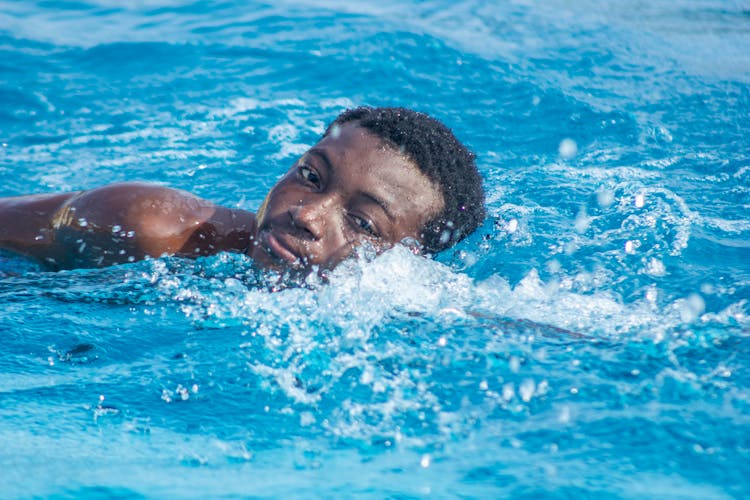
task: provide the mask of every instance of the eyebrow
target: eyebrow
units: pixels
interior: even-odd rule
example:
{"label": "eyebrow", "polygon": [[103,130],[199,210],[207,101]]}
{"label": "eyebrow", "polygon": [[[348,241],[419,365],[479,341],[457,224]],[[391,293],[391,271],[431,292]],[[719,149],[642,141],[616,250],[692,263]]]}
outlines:
{"label": "eyebrow", "polygon": [[[364,191],[359,191],[359,194],[363,197],[368,199],[382,208],[390,220],[395,220],[395,215],[390,211],[388,203],[372,193]],[[314,155],[322,159],[329,171],[335,172],[335,169],[324,149],[314,147],[307,151],[307,154]]]}

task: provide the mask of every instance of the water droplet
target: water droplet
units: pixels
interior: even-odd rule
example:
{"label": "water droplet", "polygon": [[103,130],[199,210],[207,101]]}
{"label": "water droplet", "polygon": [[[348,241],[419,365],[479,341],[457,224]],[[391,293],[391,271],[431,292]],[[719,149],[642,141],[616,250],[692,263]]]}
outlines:
{"label": "water droplet", "polygon": [[558,416],[558,422],[562,423],[566,423],[570,422],[571,418],[571,414],[570,409],[568,406],[563,406],[560,411],[559,415]]}
{"label": "water droplet", "polygon": [[597,191],[597,201],[600,207],[605,208],[611,206],[615,200],[614,195],[611,191],[604,189]]}
{"label": "water droplet", "polygon": [[651,258],[648,263],[646,267],[646,273],[652,276],[660,277],[666,275],[666,269],[662,261],[655,258]]}
{"label": "water droplet", "polygon": [[519,386],[519,394],[524,402],[529,402],[533,396],[535,388],[535,384],[533,380],[529,379],[525,379]]}
{"label": "water droplet", "polygon": [[430,467],[431,461],[431,457],[426,454],[421,457],[420,462],[421,467],[426,468]]}
{"label": "water droplet", "polygon": [[507,402],[511,400],[515,395],[515,391],[512,383],[507,383],[503,386],[502,393],[502,398]]}
{"label": "water droplet", "polygon": [[79,218],[77,221],[79,226],[82,227],[87,227],[88,225],[86,218]]}
{"label": "water droplet", "polygon": [[559,155],[564,159],[569,159],[575,156],[578,152],[578,148],[576,142],[571,139],[567,138],[561,141],[558,148]]}
{"label": "water droplet", "polygon": [[585,207],[582,206],[579,211],[576,217],[574,224],[574,229],[580,234],[584,233],[590,225],[591,219],[587,215]]}
{"label": "water droplet", "polygon": [[114,233],[117,233],[121,231],[121,226],[117,225],[113,225],[111,230],[113,234]]}
{"label": "water droplet", "polygon": [[642,208],[645,204],[645,198],[644,194],[640,193],[636,195],[634,199],[634,203],[635,207],[640,208]]}
{"label": "water droplet", "polygon": [[337,139],[340,136],[341,132],[341,127],[337,124],[335,124],[331,126],[331,128],[329,134],[333,139]]}
{"label": "water droplet", "polygon": [[451,234],[452,233],[448,230],[443,230],[440,236],[439,240],[440,244],[445,244],[449,241]]}
{"label": "water droplet", "polygon": [[306,411],[300,413],[300,425],[304,427],[308,426],[312,424],[316,421],[315,417],[312,412]]}
{"label": "water droplet", "polygon": [[510,370],[514,373],[518,373],[520,369],[521,362],[519,358],[515,356],[511,356],[511,357],[509,361],[509,366]]}

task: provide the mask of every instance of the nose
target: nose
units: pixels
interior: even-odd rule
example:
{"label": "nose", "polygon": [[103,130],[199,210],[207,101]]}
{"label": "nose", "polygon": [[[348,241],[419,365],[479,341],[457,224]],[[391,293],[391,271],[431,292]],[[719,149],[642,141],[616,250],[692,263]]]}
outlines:
{"label": "nose", "polygon": [[289,210],[292,225],[299,230],[304,238],[313,241],[321,240],[325,236],[330,224],[329,220],[333,217],[332,209],[333,201],[330,197],[317,196],[312,198],[302,200],[297,204],[292,206]]}

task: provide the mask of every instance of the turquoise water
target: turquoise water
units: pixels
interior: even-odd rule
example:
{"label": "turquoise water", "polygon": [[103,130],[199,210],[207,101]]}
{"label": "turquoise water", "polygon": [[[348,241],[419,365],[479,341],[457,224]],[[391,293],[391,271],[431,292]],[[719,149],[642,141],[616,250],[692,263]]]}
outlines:
{"label": "turquoise water", "polygon": [[360,104],[409,106],[443,119],[476,152],[488,193],[488,219],[477,234],[431,261],[397,248],[373,260],[364,258],[340,265],[326,285],[311,279],[303,286],[275,289],[242,256],[226,254],[196,261],[167,258],[102,269],[50,273],[8,254],[0,261],[0,498],[410,497],[501,497],[738,498],[750,495],[750,26],[748,3],[712,0],[532,2],[428,1],[195,2],[91,2],[0,2],[0,196],[79,189],[135,178],[186,189],[222,204],[255,210],[270,186],[343,108]]}

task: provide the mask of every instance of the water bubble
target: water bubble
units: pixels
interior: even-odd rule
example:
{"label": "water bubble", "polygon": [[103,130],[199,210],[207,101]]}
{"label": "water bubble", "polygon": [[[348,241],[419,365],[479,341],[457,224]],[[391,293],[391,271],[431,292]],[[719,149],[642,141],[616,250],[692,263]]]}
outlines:
{"label": "water bubble", "polygon": [[514,387],[512,383],[505,383],[502,389],[502,398],[507,402],[511,400],[515,396],[515,392]]}
{"label": "water bubble", "polygon": [[368,385],[372,383],[374,379],[373,371],[370,365],[367,365],[363,371],[360,377],[360,383],[366,385]]}
{"label": "water bubble", "polygon": [[582,206],[579,211],[577,215],[574,223],[574,227],[575,231],[581,234],[585,232],[590,225],[592,219],[588,217],[585,207]]}
{"label": "water bubble", "polygon": [[558,416],[558,422],[565,424],[565,423],[569,423],[571,419],[571,412],[569,406],[563,406],[560,411],[560,412]]}
{"label": "water bubble", "polygon": [[463,263],[467,266],[473,266],[478,260],[477,255],[473,252],[460,251],[459,257]]}
{"label": "water bubble", "polygon": [[437,342],[438,346],[443,347],[445,347],[447,344],[447,339],[444,337],[440,337]]}
{"label": "water bubble", "polygon": [[645,204],[645,195],[641,193],[640,193],[636,195],[635,194],[634,203],[635,207],[638,208],[642,208]]}
{"label": "water bubble", "polygon": [[575,156],[578,152],[578,148],[576,142],[569,138],[566,138],[561,141],[558,148],[559,155],[564,159],[569,159]]}
{"label": "water bubble", "polygon": [[315,417],[312,412],[306,411],[300,413],[300,425],[304,427],[306,427],[315,423],[316,421]]}
{"label": "water bubble", "polygon": [[510,360],[509,361],[509,366],[510,370],[514,373],[518,373],[520,369],[520,365],[521,363],[519,358],[515,356],[511,356]]}
{"label": "water bubble", "polygon": [[420,466],[424,468],[428,468],[429,467],[431,463],[431,456],[426,454],[421,457],[420,462]]}
{"label": "water bubble", "polygon": [[535,388],[535,384],[533,380],[529,379],[524,379],[519,387],[519,394],[524,402],[529,402],[534,394]]}
{"label": "water bubble", "polygon": [[486,380],[482,380],[479,385],[480,390],[485,391],[488,389],[488,383]]}
{"label": "water bubble", "polygon": [[606,208],[610,206],[614,203],[615,199],[614,195],[610,190],[602,189],[597,192],[597,202],[601,208]]}
{"label": "water bubble", "polygon": [[555,274],[560,272],[562,268],[562,264],[556,259],[552,259],[546,263],[546,267],[548,271],[552,274]]}
{"label": "water bubble", "polygon": [[179,383],[175,391],[179,395],[181,400],[185,401],[189,399],[189,393],[188,389],[184,387],[180,384]]}
{"label": "water bubble", "polygon": [[448,230],[443,230],[440,236],[439,240],[440,244],[444,245],[448,242],[451,236],[451,232]]}
{"label": "water bubble", "polygon": [[666,270],[665,266],[661,260],[655,258],[651,258],[648,263],[646,267],[646,273],[652,276],[659,277],[666,275]]}
{"label": "water bubble", "polygon": [[678,308],[679,310],[681,320],[685,323],[689,323],[697,319],[705,310],[705,301],[700,295],[693,293],[684,300],[679,302]]}
{"label": "water bubble", "polygon": [[641,245],[640,244],[639,242],[632,240],[627,240],[624,247],[625,253],[632,255],[636,253],[636,248]]}

